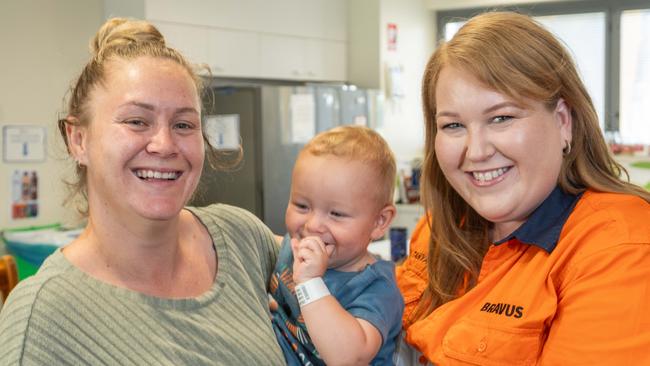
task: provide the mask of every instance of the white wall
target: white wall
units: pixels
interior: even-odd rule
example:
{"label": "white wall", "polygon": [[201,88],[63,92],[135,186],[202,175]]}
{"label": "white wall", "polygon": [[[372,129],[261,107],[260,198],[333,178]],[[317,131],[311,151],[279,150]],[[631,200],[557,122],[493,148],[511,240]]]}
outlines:
{"label": "white wall", "polygon": [[[424,144],[424,125],[420,92],[422,75],[428,59],[433,51],[435,43],[435,34],[434,13],[426,7],[426,3],[421,0],[381,0],[380,38],[382,67],[381,78],[382,89],[386,90],[388,84],[386,78],[386,66],[391,65],[401,65],[403,72],[402,78],[404,94],[403,98],[391,98],[387,96],[384,109],[384,126],[379,129],[394,151],[399,164],[407,163],[413,158],[422,156]],[[396,50],[392,51],[387,49],[387,26],[390,23],[396,24],[398,32]]]}
{"label": "white wall", "polygon": [[[45,162],[24,164],[0,162],[0,228],[17,227],[54,223],[74,217],[73,211],[61,209],[65,191],[61,178],[70,172],[63,158],[65,154],[56,129],[56,121],[63,105],[62,100],[72,80],[80,70],[88,56],[88,41],[102,22],[102,2],[98,0],[24,0],[24,1],[0,1],[0,43],[2,50],[0,61],[0,125],[37,125],[47,127],[47,157]],[[11,174],[16,170],[37,170],[39,177],[39,216],[34,219],[10,220]]]}

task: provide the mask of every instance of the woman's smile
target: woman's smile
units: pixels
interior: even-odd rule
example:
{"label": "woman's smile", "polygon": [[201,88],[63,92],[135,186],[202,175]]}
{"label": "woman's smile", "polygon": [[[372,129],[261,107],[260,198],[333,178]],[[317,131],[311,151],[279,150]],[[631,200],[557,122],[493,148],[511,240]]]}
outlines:
{"label": "woman's smile", "polygon": [[508,166],[495,169],[486,170],[478,171],[471,171],[467,173],[474,184],[478,186],[489,186],[494,185],[502,181],[506,178],[506,174],[511,170],[512,166]]}
{"label": "woman's smile", "polygon": [[564,101],[560,100],[555,108],[551,108],[538,101],[523,99],[517,100],[487,87],[470,74],[450,66],[443,69],[439,76],[436,92],[436,123],[435,148],[437,160],[444,175],[456,192],[482,217],[494,223],[497,235],[507,235],[523,223],[534,209],[549,195],[556,185],[562,162],[562,149],[570,138],[571,119]]}

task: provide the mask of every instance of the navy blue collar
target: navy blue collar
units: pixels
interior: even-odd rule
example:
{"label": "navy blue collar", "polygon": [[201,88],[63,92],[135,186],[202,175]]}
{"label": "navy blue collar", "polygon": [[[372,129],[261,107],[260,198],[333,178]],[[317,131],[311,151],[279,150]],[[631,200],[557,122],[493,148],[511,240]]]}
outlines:
{"label": "navy blue collar", "polygon": [[574,195],[563,192],[558,185],[534,212],[530,216],[526,222],[505,238],[494,243],[497,245],[502,244],[514,238],[523,243],[537,246],[551,253],[557,244],[561,230],[576,204],[582,194]]}

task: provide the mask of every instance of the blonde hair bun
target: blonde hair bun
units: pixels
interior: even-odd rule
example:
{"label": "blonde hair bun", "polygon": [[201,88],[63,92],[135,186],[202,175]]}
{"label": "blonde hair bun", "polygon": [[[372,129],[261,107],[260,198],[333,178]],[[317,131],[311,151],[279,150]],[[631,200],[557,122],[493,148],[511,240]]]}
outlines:
{"label": "blonde hair bun", "polygon": [[90,44],[90,50],[93,56],[100,58],[104,55],[116,54],[120,54],[120,49],[141,46],[147,44],[154,44],[159,47],[166,47],[165,39],[155,26],[148,22],[140,20],[124,18],[112,18],[107,21],[98,31]]}

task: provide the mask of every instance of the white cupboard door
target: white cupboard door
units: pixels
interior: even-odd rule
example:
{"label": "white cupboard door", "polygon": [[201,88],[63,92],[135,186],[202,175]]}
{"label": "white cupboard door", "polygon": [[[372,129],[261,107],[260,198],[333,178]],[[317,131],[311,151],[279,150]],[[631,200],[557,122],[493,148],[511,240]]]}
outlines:
{"label": "white cupboard door", "polygon": [[321,41],[314,39],[307,39],[303,41],[303,46],[301,49],[302,60],[303,60],[302,68],[304,79],[309,80],[323,80],[323,71],[325,67],[324,52],[325,51]]}
{"label": "white cupboard door", "polygon": [[305,46],[303,49],[303,69],[306,80],[333,81],[345,81],[346,69],[346,46],[345,42],[310,39],[305,41]]}
{"label": "white cupboard door", "polygon": [[260,72],[260,49],[259,34],[254,32],[235,31],[216,29],[210,29],[208,35],[208,57],[211,70],[214,76],[241,77],[257,78],[262,76]]}
{"label": "white cupboard door", "polygon": [[346,42],[319,40],[319,39],[272,35],[262,35],[260,41],[260,66],[263,77],[281,79],[316,81],[345,81],[346,69]]}
{"label": "white cupboard door", "polygon": [[300,38],[263,34],[260,37],[260,67],[261,73],[265,78],[299,80],[305,79],[306,75],[303,66],[304,41]]}
{"label": "white cupboard door", "polygon": [[204,27],[169,23],[160,21],[151,21],[164,36],[168,45],[178,50],[193,64],[208,64],[208,35],[207,31]]}
{"label": "white cupboard door", "polygon": [[323,80],[334,81],[340,81],[342,82],[347,80],[347,72],[346,68],[347,62],[347,46],[345,42],[325,41],[321,41],[323,49],[322,53],[323,57],[321,73]]}

